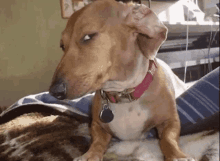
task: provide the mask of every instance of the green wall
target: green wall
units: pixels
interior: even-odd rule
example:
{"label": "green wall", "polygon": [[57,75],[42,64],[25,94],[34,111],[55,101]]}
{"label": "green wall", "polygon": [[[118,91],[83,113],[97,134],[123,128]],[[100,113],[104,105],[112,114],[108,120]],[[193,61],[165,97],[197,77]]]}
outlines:
{"label": "green wall", "polygon": [[59,47],[61,33],[65,26],[67,20],[61,18],[60,1],[30,0],[9,0],[7,1],[0,1],[0,106],[6,106],[10,105],[22,97],[31,94],[33,94],[48,90],[53,73],[62,55],[62,51]]}

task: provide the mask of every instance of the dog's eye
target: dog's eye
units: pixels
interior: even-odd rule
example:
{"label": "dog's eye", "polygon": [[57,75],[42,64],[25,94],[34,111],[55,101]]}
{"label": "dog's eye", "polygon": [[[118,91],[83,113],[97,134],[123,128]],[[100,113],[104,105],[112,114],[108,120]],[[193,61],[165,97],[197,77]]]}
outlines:
{"label": "dog's eye", "polygon": [[86,41],[91,39],[90,35],[86,35],[83,40]]}
{"label": "dog's eye", "polygon": [[59,46],[61,47],[59,48],[61,48],[64,52],[65,48],[63,44]]}
{"label": "dog's eye", "polygon": [[62,41],[60,43],[60,47],[64,52],[65,48],[65,47]]}
{"label": "dog's eye", "polygon": [[83,42],[86,42],[90,40],[95,36],[98,34],[96,33],[92,33],[94,34],[88,34],[83,37]]}

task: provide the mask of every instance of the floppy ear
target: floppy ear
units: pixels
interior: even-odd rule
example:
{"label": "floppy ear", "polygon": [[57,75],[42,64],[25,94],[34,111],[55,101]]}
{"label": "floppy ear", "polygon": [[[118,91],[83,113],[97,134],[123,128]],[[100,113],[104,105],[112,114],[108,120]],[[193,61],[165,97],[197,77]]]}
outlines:
{"label": "floppy ear", "polygon": [[127,7],[124,11],[124,15],[126,15],[125,21],[127,25],[133,28],[135,28],[137,33],[139,33],[137,37],[137,41],[140,49],[146,57],[150,59],[154,59],[159,49],[162,44],[166,39],[168,30],[165,26],[158,18],[156,14],[150,9],[146,6],[142,4],[143,5],[135,4],[129,4],[125,6]]}

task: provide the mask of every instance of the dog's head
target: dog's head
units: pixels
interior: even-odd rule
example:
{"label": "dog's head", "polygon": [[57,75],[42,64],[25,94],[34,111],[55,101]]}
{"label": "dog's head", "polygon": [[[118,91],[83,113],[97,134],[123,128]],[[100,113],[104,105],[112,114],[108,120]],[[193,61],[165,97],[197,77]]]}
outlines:
{"label": "dog's head", "polygon": [[147,59],[153,59],[162,43],[166,39],[167,29],[159,20],[157,16],[147,6],[128,3],[130,4],[125,4],[111,0],[97,0],[74,13],[70,18],[65,29],[62,34],[61,44],[64,54],[55,72],[50,89],[51,94],[60,99],[68,98],[69,99],[77,98],[87,93],[100,89],[107,81],[116,80],[124,80],[129,79],[138,63],[137,60],[141,52]]}

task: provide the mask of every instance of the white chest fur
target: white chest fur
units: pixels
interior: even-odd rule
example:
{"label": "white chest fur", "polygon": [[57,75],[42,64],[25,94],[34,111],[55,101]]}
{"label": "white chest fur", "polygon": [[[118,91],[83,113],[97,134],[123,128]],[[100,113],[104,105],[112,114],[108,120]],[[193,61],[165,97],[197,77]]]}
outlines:
{"label": "white chest fur", "polygon": [[114,118],[112,122],[108,123],[110,128],[119,139],[126,140],[130,140],[139,138],[141,136],[144,126],[146,122],[149,118],[150,114],[150,109],[149,111],[146,107],[142,107],[140,103],[139,105],[139,100],[129,103],[117,104],[112,104],[111,102],[110,106],[114,114]]}

